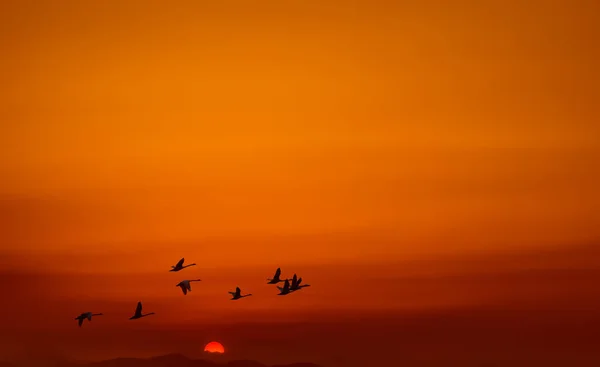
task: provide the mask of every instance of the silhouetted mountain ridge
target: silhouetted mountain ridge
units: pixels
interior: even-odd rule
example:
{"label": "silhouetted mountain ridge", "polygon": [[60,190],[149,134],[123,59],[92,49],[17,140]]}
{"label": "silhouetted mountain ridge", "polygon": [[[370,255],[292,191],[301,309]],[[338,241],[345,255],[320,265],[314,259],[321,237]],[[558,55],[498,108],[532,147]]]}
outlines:
{"label": "silhouetted mountain ridge", "polygon": [[[175,353],[147,358],[118,358],[95,362],[85,363],[74,363],[62,364],[55,367],[269,367],[271,366],[252,360],[235,360],[224,363],[220,363],[202,359],[192,359],[180,354]],[[292,364],[278,365],[270,367],[323,367],[316,364],[310,363],[294,363]]]}
{"label": "silhouetted mountain ridge", "polygon": [[265,365],[259,362],[250,360],[235,360],[227,363],[227,367],[266,367]]}

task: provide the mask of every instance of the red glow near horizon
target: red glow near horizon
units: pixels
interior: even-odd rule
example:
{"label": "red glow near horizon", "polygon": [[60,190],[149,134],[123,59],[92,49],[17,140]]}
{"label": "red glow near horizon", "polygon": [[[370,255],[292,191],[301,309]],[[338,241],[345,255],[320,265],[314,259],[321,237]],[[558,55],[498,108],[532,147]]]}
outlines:
{"label": "red glow near horizon", "polygon": [[225,352],[223,345],[221,343],[213,341],[207,344],[204,349],[205,352],[216,353],[221,353],[221,354]]}

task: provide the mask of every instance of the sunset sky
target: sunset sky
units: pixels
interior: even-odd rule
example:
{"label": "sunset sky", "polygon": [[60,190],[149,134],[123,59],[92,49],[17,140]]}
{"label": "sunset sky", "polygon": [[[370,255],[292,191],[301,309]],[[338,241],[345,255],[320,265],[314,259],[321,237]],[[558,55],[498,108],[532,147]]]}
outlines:
{"label": "sunset sky", "polygon": [[[131,1],[0,1],[0,293],[10,300],[0,304],[0,354],[16,353],[33,340],[52,353],[88,360],[120,356],[146,356],[175,351],[183,339],[200,356],[204,343],[218,339],[237,357],[273,362],[313,361],[339,367],[343,351],[369,337],[381,345],[408,337],[384,333],[386,321],[429,312],[451,313],[451,321],[465,310],[513,310],[519,317],[558,321],[554,314],[544,319],[541,309],[600,324],[600,209],[600,138],[599,3],[594,1],[430,1]],[[279,265],[287,277],[296,272],[313,286],[290,297],[276,297],[274,287],[263,283]],[[107,314],[78,330],[73,317],[86,310]],[[156,317],[127,323],[139,299]],[[166,271],[183,256],[199,265],[174,275]],[[185,298],[175,284],[185,278],[203,278]],[[227,292],[238,286],[255,296],[231,303]],[[296,339],[322,346],[305,355],[292,347]],[[280,331],[283,323],[304,321],[302,335]],[[236,333],[231,328],[251,322],[262,326],[261,331]],[[285,347],[274,355],[263,345],[280,336]],[[567,357],[587,354],[557,339]],[[484,314],[482,323],[500,324],[502,316]],[[434,330],[440,323],[415,324],[413,330]],[[577,334],[584,340],[600,340],[600,335]],[[376,358],[367,347],[362,359]]]}

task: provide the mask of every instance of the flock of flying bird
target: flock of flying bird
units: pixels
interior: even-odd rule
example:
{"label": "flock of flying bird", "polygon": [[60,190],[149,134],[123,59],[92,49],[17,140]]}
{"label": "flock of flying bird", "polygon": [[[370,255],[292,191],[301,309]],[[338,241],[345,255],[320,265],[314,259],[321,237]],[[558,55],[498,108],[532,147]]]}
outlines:
{"label": "flock of flying bird", "polygon": [[[284,287],[277,286],[279,291],[278,295],[283,296],[310,286],[309,284],[302,284],[302,277],[298,278],[296,274],[294,274],[292,279],[281,279],[281,269],[277,268],[273,277],[274,278],[267,279],[267,284],[273,284],[284,283]],[[104,314],[100,313],[85,312],[74,318],[78,321],[78,325],[81,327],[85,319],[91,321],[93,316],[99,316]],[[183,280],[175,286],[180,287],[184,295],[191,291],[191,282],[200,281],[202,279],[193,279],[189,280]],[[132,320],[156,314],[153,312],[142,315],[142,303],[138,302],[134,315],[129,319]],[[177,272],[182,270],[185,268],[196,265],[195,263],[184,265],[184,258],[182,258],[176,265],[172,266],[170,272]],[[238,300],[245,297],[252,296],[251,293],[242,295],[240,287],[236,287],[235,292],[228,292],[232,296],[231,300]]]}

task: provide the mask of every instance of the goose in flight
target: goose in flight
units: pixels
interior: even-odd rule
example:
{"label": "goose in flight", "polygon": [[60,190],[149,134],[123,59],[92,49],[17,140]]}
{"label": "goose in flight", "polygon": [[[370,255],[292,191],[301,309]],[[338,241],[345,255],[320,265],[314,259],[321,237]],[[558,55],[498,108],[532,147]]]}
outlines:
{"label": "goose in flight", "polygon": [[95,314],[91,312],[86,312],[79,315],[79,316],[74,319],[79,321],[78,322],[79,327],[81,327],[85,319],[89,319],[87,320],[90,321],[92,320],[92,316],[97,316],[104,315],[101,313],[97,313]]}
{"label": "goose in flight", "polygon": [[237,300],[244,297],[252,296],[252,294],[241,295],[241,289],[238,287],[236,287],[236,291],[234,292],[229,292],[232,296],[231,300]]}
{"label": "goose in flight", "polygon": [[176,272],[188,267],[196,265],[195,263],[189,264],[184,266],[183,264],[184,262],[184,258],[183,258],[179,260],[179,261],[175,266],[171,266],[172,269],[168,271],[172,272]]}
{"label": "goose in flight", "polygon": [[152,312],[147,314],[142,314],[142,303],[140,302],[138,302],[135,313],[130,319],[131,320],[135,319],[139,319],[139,318],[155,314],[156,313]]}
{"label": "goose in flight", "polygon": [[[305,287],[310,287],[310,284],[305,284],[301,285],[302,279],[301,277],[295,281],[293,280],[290,288],[290,292],[293,292],[301,289]],[[294,274],[294,279],[296,279],[296,274]]]}
{"label": "goose in flight", "polygon": [[290,284],[289,280],[286,279],[283,287],[277,286],[277,287],[280,291],[281,292],[277,295],[286,295],[290,293]]}
{"label": "goose in flight", "polygon": [[267,285],[268,284],[276,284],[282,282],[284,282],[284,280],[280,279],[281,273],[281,269],[279,268],[278,267],[272,279],[267,279],[268,281]]}
{"label": "goose in flight", "polygon": [[189,283],[196,281],[201,281],[201,279],[196,279],[192,280],[184,280],[177,284],[176,286],[180,287],[182,290],[184,295],[187,295],[187,292],[192,290],[191,288],[191,284]]}

